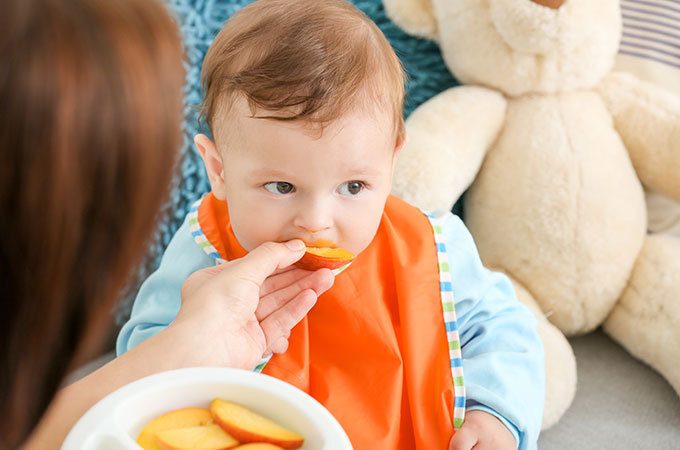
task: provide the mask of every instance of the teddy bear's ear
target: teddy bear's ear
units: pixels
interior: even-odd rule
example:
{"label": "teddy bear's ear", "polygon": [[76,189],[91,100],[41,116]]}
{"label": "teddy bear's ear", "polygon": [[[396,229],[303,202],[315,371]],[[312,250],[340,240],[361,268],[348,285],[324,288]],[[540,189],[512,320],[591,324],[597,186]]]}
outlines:
{"label": "teddy bear's ear", "polygon": [[438,29],[436,20],[433,9],[432,0],[383,0],[383,4],[388,17],[397,25],[409,33],[413,35],[437,41],[438,39]]}

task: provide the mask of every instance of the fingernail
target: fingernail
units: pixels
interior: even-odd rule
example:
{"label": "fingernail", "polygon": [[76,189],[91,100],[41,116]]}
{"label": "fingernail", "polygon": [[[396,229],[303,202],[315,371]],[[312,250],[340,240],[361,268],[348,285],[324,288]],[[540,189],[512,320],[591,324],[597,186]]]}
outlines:
{"label": "fingernail", "polygon": [[290,249],[294,251],[298,251],[301,250],[305,248],[305,246],[304,242],[298,239],[294,239],[285,243],[286,246]]}

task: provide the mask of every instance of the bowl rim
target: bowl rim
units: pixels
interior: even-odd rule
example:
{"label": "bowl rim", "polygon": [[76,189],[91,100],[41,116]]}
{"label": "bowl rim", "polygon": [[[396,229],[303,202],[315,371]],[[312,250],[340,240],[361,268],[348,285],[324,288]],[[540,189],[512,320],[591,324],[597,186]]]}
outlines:
{"label": "bowl rim", "polygon": [[[118,405],[140,393],[163,385],[167,388],[189,384],[223,382],[227,384],[238,384],[263,390],[276,395],[292,399],[318,421],[324,422],[327,427],[324,431],[333,436],[329,441],[333,449],[344,450],[353,448],[348,437],[335,417],[320,403],[308,394],[293,385],[271,376],[247,370],[221,367],[189,367],[160,372],[136,380],[110,393],[95,404],[79,419],[70,431],[62,445],[62,450],[82,449],[84,443],[100,435],[118,435],[120,430],[112,432],[115,411]],[[124,449],[141,449],[131,439],[118,436],[118,439],[131,441]]]}

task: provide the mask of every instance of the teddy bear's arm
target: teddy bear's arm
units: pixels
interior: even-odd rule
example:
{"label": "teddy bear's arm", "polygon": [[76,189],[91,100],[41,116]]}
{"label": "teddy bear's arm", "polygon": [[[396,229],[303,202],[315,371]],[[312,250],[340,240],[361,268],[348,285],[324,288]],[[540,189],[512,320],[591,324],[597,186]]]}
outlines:
{"label": "teddy bear's arm", "polygon": [[406,143],[396,162],[392,193],[425,210],[449,210],[475,178],[487,151],[495,140],[504,123],[507,101],[500,93],[483,87],[461,86],[446,90],[419,106],[406,121]]}
{"label": "teddy bear's arm", "polygon": [[619,72],[613,72],[600,83],[599,90],[614,120],[614,125],[628,150],[638,176],[644,185],[679,201],[680,201],[680,96],[655,85],[641,81],[630,74]]}
{"label": "teddy bear's arm", "polygon": [[388,17],[400,27],[413,35],[433,40],[437,40],[438,36],[438,31],[437,24],[433,10],[432,0],[383,0],[383,4]]}

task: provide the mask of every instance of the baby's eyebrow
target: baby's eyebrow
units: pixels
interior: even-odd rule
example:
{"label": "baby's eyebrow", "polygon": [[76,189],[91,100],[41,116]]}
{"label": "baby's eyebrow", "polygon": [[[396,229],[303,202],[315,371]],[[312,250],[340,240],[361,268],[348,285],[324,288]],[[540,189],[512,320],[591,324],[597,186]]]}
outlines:
{"label": "baby's eyebrow", "polygon": [[[283,180],[290,179],[291,175],[279,169],[271,167],[273,168],[263,168],[255,169],[249,173],[251,177],[260,178],[266,178],[274,180]],[[346,175],[346,177],[367,177],[380,175],[381,171],[372,166],[365,166],[354,166],[343,171]]]}
{"label": "baby's eyebrow", "polygon": [[275,168],[259,168],[261,169],[256,169],[250,172],[250,177],[256,177],[269,178],[274,179],[283,180],[291,177],[287,173]]}
{"label": "baby's eyebrow", "polygon": [[373,166],[357,166],[349,168],[348,172],[354,175],[363,176],[373,176],[378,175],[382,172]]}

